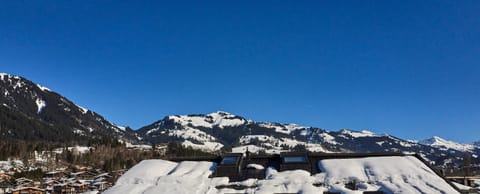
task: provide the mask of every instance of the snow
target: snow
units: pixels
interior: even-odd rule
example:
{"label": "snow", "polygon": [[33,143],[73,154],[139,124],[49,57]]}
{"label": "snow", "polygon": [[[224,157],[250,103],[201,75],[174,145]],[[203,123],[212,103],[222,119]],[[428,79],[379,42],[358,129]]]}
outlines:
{"label": "snow", "polygon": [[126,127],[122,126],[115,125],[116,127],[122,131],[126,131]]}
{"label": "snow", "polygon": [[362,137],[376,137],[377,135],[370,131],[365,130],[359,131],[361,132],[355,131],[353,131],[344,129],[340,131],[341,134],[345,134],[355,138]]}
{"label": "snow", "polygon": [[[254,153],[263,150],[267,153],[278,153],[286,151],[289,149],[294,148],[299,145],[304,146],[307,150],[315,152],[328,152],[321,144],[315,143],[309,143],[289,138],[277,138],[273,136],[261,135],[246,135],[240,137],[239,142],[241,145],[250,144],[254,142],[258,144],[259,142],[262,148],[258,149],[257,146],[253,147],[253,150],[248,150]],[[232,148],[232,152],[241,152],[241,150],[245,150],[245,147],[241,146],[240,147]]]}
{"label": "snow", "polygon": [[215,151],[220,150],[223,146],[223,144],[215,142],[203,142],[203,144],[196,144],[188,140],[186,140],[181,144],[185,147],[191,147],[195,149],[198,149],[206,151]]}
{"label": "snow", "polygon": [[[166,132],[168,136],[173,136],[185,139],[184,143],[183,141],[184,146],[190,146],[193,148],[200,149],[208,151],[216,151],[221,149],[224,145],[218,142],[216,142],[216,138],[203,131],[193,127],[186,125],[187,126],[183,126],[180,130],[176,127],[172,129],[166,129],[160,133],[165,134]],[[145,133],[148,135],[161,129],[158,127],[150,130]],[[201,143],[194,143],[191,141],[199,142]]]}
{"label": "snow", "polygon": [[319,135],[324,142],[334,145],[335,145],[339,144],[335,141],[335,137],[334,137],[327,133],[320,133]]}
{"label": "snow", "polygon": [[354,159],[332,159],[322,160],[318,162],[319,168],[326,173],[324,181],[327,184],[332,185],[354,179],[362,183],[370,183],[381,186],[382,190],[392,193],[416,193],[420,192],[425,193],[458,193],[447,182],[437,175],[423,163],[413,156],[389,156],[387,157],[377,157]]}
{"label": "snow", "polygon": [[215,126],[221,128],[237,126],[241,125],[246,123],[247,121],[229,113],[219,111],[205,115],[181,115],[169,116],[168,119],[172,120],[176,123],[183,125],[181,126],[186,126],[190,125],[194,127],[200,127],[211,128]]}
{"label": "snow", "polygon": [[39,89],[43,91],[47,91],[50,92],[51,90],[49,88],[42,86],[38,84],[35,85],[39,88]]}
{"label": "snow", "polygon": [[469,190],[474,188],[467,186],[466,186],[462,184],[455,182],[452,181],[451,183],[455,185],[458,189],[463,190]]}
{"label": "snow", "polygon": [[275,131],[275,132],[287,134],[290,134],[292,131],[301,129],[305,129],[307,127],[300,126],[296,124],[288,124],[270,123],[259,123],[257,124],[261,127],[272,129],[276,130]]}
{"label": "snow", "polygon": [[5,75],[6,76],[10,76],[8,74],[4,73],[0,73],[0,79],[3,80],[4,80]]}
{"label": "snow", "polygon": [[264,168],[265,167],[259,164],[255,164],[251,163],[252,164],[249,164],[245,167],[250,168],[251,168],[259,170],[263,170]]}
{"label": "snow", "polygon": [[35,102],[36,102],[37,108],[37,114],[39,114],[46,105],[46,102],[39,98],[37,98]]}
{"label": "snow", "polygon": [[208,177],[212,172],[215,167],[215,163],[209,162],[194,162],[186,161],[178,163],[162,160],[144,160],[135,166],[118,179],[117,183],[111,188],[104,192],[105,194],[112,193],[146,193],[144,194],[153,193],[206,193],[210,189],[209,185],[214,181]]}
{"label": "snow", "polygon": [[475,147],[474,145],[466,144],[462,144],[451,141],[446,140],[442,138],[435,136],[433,137],[425,140],[419,141],[420,144],[427,145],[439,148],[450,149],[461,151],[463,152],[468,151],[472,151],[476,148]]}
{"label": "snow", "polygon": [[[239,182],[229,182],[227,177],[221,177],[209,178],[216,168],[216,163],[210,162],[199,162],[185,161],[178,163],[162,160],[144,160],[132,168],[119,178],[115,185],[106,191],[105,194],[116,193],[148,194],[153,193],[230,193],[321,193],[325,191],[335,191],[343,193],[363,193],[363,191],[375,191],[380,190],[388,193],[458,193],[455,189],[420,161],[412,156],[388,156],[384,157],[373,157],[349,159],[327,159],[317,162],[322,173],[312,175],[308,172],[303,170],[295,170],[279,172],[271,167],[266,168],[265,180],[249,179]],[[345,187],[345,182],[356,181],[359,190],[351,190]],[[227,186],[229,185],[246,186],[247,188],[239,190],[228,188],[217,188],[217,186]]]}
{"label": "snow", "polygon": [[146,149],[150,149],[153,147],[150,145],[145,145],[139,144],[141,145],[132,144],[128,142],[126,142],[126,146],[127,148],[131,148]]}
{"label": "snow", "polygon": [[473,179],[475,184],[479,185],[477,188],[479,188],[480,190],[480,183],[480,179]]}
{"label": "snow", "polygon": [[80,112],[82,112],[82,114],[86,114],[89,110],[81,106],[77,105],[76,105],[79,109]]}

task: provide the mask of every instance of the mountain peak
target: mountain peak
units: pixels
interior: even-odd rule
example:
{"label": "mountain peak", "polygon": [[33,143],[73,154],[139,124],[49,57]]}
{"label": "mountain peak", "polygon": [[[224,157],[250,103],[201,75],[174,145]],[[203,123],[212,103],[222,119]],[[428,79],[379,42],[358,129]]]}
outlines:
{"label": "mountain peak", "polygon": [[419,141],[420,144],[427,145],[439,148],[446,149],[450,149],[462,151],[472,151],[474,148],[474,146],[469,144],[463,144],[447,140],[437,136],[433,136],[433,137],[423,140]]}
{"label": "mountain peak", "polygon": [[167,119],[172,120],[176,123],[185,126],[192,125],[190,126],[210,128],[215,126],[220,128],[243,125],[248,122],[243,118],[224,111],[218,111],[212,113],[206,114],[184,115],[180,115],[168,116]]}
{"label": "mountain peak", "polygon": [[[77,105],[59,94],[52,91],[48,88],[35,83],[23,77],[0,72],[0,94],[0,104],[2,104],[0,118],[8,123],[1,128],[9,129],[10,133],[0,133],[0,139],[16,139],[32,141],[58,141],[57,139],[64,141],[75,141],[84,142],[91,138],[95,138],[101,136],[115,136],[127,140],[135,141],[132,130],[124,131],[113,125],[102,116]],[[35,134],[33,135],[24,135],[26,134]]]}

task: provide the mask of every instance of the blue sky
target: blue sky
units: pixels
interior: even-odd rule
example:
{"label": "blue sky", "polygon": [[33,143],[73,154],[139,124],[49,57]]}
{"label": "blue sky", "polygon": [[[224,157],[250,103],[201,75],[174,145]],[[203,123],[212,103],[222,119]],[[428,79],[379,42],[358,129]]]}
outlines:
{"label": "blue sky", "polygon": [[176,1],[172,3],[152,1],[4,1],[0,5],[0,71],[23,76],[54,90],[78,104],[98,112],[114,123],[138,128],[172,114],[206,113],[222,110],[260,121],[278,121],[335,130],[346,128],[361,130],[368,129],[377,133],[388,133],[402,138],[421,139],[436,135],[456,141],[465,142],[480,140],[480,1],[209,1]]}

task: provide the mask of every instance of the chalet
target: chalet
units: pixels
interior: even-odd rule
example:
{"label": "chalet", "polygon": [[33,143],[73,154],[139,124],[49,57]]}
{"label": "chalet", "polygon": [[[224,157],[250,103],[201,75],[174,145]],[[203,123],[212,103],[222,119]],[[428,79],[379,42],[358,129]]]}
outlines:
{"label": "chalet", "polygon": [[88,171],[79,171],[81,172],[70,173],[69,177],[72,178],[84,180],[91,180],[95,179],[96,174],[92,172]]}
{"label": "chalet", "polygon": [[70,184],[75,190],[76,193],[83,193],[88,191],[89,189],[90,183],[83,181],[75,181],[75,182]]}
{"label": "chalet", "polygon": [[33,180],[23,177],[19,178],[15,179],[15,180],[14,184],[16,188],[31,187],[35,187],[35,182]]}
{"label": "chalet", "polygon": [[11,189],[12,190],[14,189],[12,185],[6,180],[0,179],[0,194],[7,193],[11,193]]}
{"label": "chalet", "polygon": [[19,188],[12,191],[12,194],[43,194],[45,191],[46,190],[35,187],[22,187],[24,188]]}
{"label": "chalet", "polygon": [[13,176],[6,173],[0,173],[0,180],[9,180],[13,179]]}
{"label": "chalet", "polygon": [[66,174],[62,171],[49,171],[51,172],[46,172],[44,178],[51,179],[56,179],[65,178],[66,176]]}
{"label": "chalet", "polygon": [[91,184],[90,189],[94,190],[103,191],[108,188],[111,187],[111,183],[110,183],[106,181],[98,181],[100,182],[95,182]]}
{"label": "chalet", "polygon": [[53,193],[58,194],[73,194],[78,192],[75,192],[75,188],[70,184],[64,183],[62,184],[57,184],[53,186]]}

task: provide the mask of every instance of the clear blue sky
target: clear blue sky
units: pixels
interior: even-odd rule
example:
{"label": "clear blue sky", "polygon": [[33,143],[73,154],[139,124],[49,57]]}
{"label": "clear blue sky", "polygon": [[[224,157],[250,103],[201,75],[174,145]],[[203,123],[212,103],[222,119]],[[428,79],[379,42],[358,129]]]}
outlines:
{"label": "clear blue sky", "polygon": [[403,138],[420,139],[435,135],[461,142],[480,141],[480,1],[226,1],[177,1],[173,4],[159,1],[83,1],[1,1],[0,6],[0,71],[20,75],[53,89],[76,103],[101,114],[114,123],[138,128],[172,114],[206,113],[222,110],[260,121],[278,121],[335,130],[346,128],[361,130],[369,129],[377,133],[387,133]]}

